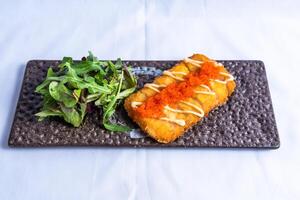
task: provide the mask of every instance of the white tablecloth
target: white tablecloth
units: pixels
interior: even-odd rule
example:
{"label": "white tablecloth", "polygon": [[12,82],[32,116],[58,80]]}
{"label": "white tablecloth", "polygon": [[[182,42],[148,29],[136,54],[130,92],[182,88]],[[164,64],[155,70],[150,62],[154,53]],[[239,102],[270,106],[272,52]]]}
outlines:
{"label": "white tablecloth", "polygon": [[[0,136],[0,200],[7,200],[55,200],[144,199],[226,199],[235,200],[270,199],[274,200],[289,199],[300,199],[300,131],[299,127],[300,95],[300,22],[299,1],[195,1],[137,0],[127,1],[92,1],[88,0],[76,1],[45,1],[0,1]],[[26,62],[31,59],[58,59],[68,55],[78,59],[87,54],[87,50],[92,50],[100,59],[114,59],[118,57],[125,59],[181,59],[195,52],[204,53],[215,59],[259,59],[265,61],[281,143],[280,149],[276,150],[171,149],[55,148],[47,149],[15,149],[7,147],[7,141],[14,113]]]}

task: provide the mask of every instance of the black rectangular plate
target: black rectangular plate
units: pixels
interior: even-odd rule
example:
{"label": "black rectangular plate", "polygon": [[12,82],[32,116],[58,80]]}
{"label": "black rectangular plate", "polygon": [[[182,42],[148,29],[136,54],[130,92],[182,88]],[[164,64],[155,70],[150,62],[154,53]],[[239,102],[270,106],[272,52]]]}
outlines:
{"label": "black rectangular plate", "polygon": [[[47,119],[39,123],[34,115],[38,112],[41,106],[41,98],[38,94],[34,93],[35,88],[45,77],[47,70],[50,66],[57,67],[60,61],[38,60],[32,60],[27,63],[24,78],[8,143],[11,147],[37,147],[60,146],[94,146],[117,147],[227,147],[232,148],[236,147],[241,148],[278,148],[280,143],[275,120],[265,69],[263,62],[254,60],[247,61],[231,60],[220,60],[236,79],[237,86],[235,91],[226,104],[215,109],[206,117],[197,124],[191,128],[181,137],[172,143],[168,144],[161,144],[148,137],[140,138],[131,138],[129,133],[111,133],[103,128],[100,122],[101,120],[99,112],[92,112],[87,115],[84,123],[80,128],[75,128],[67,124],[60,119],[56,118]],[[138,77],[139,88],[145,83],[151,81],[164,70],[173,66],[178,61],[124,61],[124,64],[133,66],[134,70]],[[128,117],[122,105],[116,112],[116,121],[127,124],[134,128],[139,129]]]}

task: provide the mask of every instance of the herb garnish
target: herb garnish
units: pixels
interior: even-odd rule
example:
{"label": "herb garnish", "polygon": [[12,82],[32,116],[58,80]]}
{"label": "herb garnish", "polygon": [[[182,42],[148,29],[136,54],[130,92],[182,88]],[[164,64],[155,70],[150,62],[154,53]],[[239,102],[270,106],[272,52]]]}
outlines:
{"label": "herb garnish", "polygon": [[117,59],[116,63],[109,61],[99,61],[90,51],[88,56],[79,62],[73,62],[72,57],[64,57],[61,64],[59,66],[59,71],[55,73],[51,67],[48,70],[46,78],[40,85],[36,87],[36,92],[42,95],[43,99],[43,105],[41,111],[37,114],[39,122],[47,117],[56,116],[61,117],[67,122],[71,124],[75,127],[79,127],[83,121],[87,111],[87,105],[92,103],[103,110],[102,122],[105,128],[112,131],[127,131],[131,129],[123,125],[113,124],[110,120],[114,113],[117,107],[122,101],[125,98],[135,91],[137,83],[136,79],[131,72],[131,68],[123,66],[121,60]]}

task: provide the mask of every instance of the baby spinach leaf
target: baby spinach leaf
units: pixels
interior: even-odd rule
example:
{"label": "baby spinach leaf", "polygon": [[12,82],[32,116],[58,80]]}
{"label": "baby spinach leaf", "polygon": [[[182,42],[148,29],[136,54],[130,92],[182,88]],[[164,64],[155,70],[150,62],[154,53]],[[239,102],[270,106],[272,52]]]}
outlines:
{"label": "baby spinach leaf", "polygon": [[79,113],[75,108],[69,108],[65,106],[62,104],[60,104],[61,109],[63,113],[63,117],[65,121],[72,124],[73,126],[78,127],[80,126],[82,120],[82,116]]}
{"label": "baby spinach leaf", "polygon": [[49,92],[50,94],[56,101],[61,102],[67,107],[70,108],[74,107],[77,103],[78,99],[75,97],[74,96],[72,92],[62,83],[64,82],[57,83],[59,82],[54,81],[49,84]]}

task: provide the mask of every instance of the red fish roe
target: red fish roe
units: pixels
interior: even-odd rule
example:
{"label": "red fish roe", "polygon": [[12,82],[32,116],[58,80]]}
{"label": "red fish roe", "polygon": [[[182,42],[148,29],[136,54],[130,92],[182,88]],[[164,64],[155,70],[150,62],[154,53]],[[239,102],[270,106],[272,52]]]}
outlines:
{"label": "red fish roe", "polygon": [[140,106],[136,109],[137,113],[140,117],[144,117],[158,118],[162,116],[163,112],[164,106],[169,105],[175,104],[182,100],[186,99],[193,96],[195,92],[194,93],[194,88],[202,84],[208,85],[210,79],[216,79],[220,77],[219,72],[220,74],[220,68],[216,67],[213,62],[206,62],[202,64],[200,69],[194,72],[189,73],[185,78],[185,80],[180,82],[176,82],[169,85],[158,93],[150,97]]}

